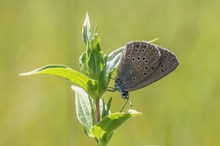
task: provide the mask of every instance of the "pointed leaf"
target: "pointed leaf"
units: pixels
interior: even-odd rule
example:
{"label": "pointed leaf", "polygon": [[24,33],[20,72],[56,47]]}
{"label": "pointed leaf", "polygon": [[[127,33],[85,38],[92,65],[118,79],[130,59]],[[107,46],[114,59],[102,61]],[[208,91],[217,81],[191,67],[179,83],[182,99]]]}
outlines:
{"label": "pointed leaf", "polygon": [[71,81],[76,84],[80,86],[87,91],[89,90],[88,83],[90,87],[93,83],[95,82],[85,75],[70,68],[63,65],[47,65],[42,67],[29,72],[23,73],[19,75],[23,76],[39,74],[52,75],[66,79]]}
{"label": "pointed leaf", "polygon": [[87,58],[87,53],[85,52],[83,52],[80,57],[79,59],[80,65],[80,69],[84,74],[89,75],[88,71]]}
{"label": "pointed leaf", "polygon": [[90,128],[92,127],[93,119],[92,117],[95,115],[91,115],[92,113],[91,102],[87,93],[82,88],[75,86],[71,86],[71,87],[75,92],[75,97],[76,113],[77,117],[80,123],[82,124],[87,135],[91,137],[90,134]]}
{"label": "pointed leaf", "polygon": [[90,26],[90,22],[88,13],[86,13],[86,17],[84,21],[84,23],[82,29],[82,34],[83,40],[85,43],[87,45],[90,38],[90,34],[91,30]]}
{"label": "pointed leaf", "polygon": [[91,130],[91,134],[95,137],[100,141],[103,143],[107,143],[115,130],[122,124],[127,120],[132,117],[141,115],[141,113],[131,109],[126,112],[114,113],[102,119],[97,125],[93,126]]}
{"label": "pointed leaf", "polygon": [[120,61],[121,55],[121,54],[125,49],[126,46],[125,46],[118,48],[119,49],[113,51],[113,52],[108,55],[107,66],[107,70],[106,74],[108,78],[109,76],[114,70],[118,65]]}
{"label": "pointed leaf", "polygon": [[99,74],[102,69],[104,65],[103,52],[101,48],[100,47],[99,42],[100,44],[100,39],[97,34],[94,34],[92,38],[91,39],[91,44],[89,48],[87,53],[89,57],[88,60],[88,66],[91,72],[90,75],[92,78],[97,80],[99,78]]}
{"label": "pointed leaf", "polygon": [[[102,115],[102,119],[110,114],[111,114],[110,107],[111,107],[112,97],[111,97],[106,105],[103,106]],[[104,103],[104,99],[102,99],[103,101]]]}

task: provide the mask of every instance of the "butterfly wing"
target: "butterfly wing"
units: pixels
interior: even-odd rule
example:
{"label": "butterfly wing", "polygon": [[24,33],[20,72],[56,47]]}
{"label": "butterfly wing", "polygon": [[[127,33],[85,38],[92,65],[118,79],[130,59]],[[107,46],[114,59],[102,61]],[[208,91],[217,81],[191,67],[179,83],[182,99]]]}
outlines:
{"label": "butterfly wing", "polygon": [[127,90],[130,91],[139,89],[144,87],[164,77],[174,70],[178,65],[179,63],[175,55],[175,54],[168,50],[157,46],[159,48],[161,55],[161,56],[157,65],[156,64],[156,68],[153,73],[152,73],[148,76],[142,80],[138,82],[135,84],[129,84],[129,86],[127,86]]}
{"label": "butterfly wing", "polygon": [[133,45],[134,45],[133,43],[129,43],[125,48],[125,49],[122,54],[120,61],[120,64],[118,68],[117,78],[122,82],[131,74],[127,71],[130,70],[133,64],[133,62],[132,62],[130,54],[132,54],[133,50]]}
{"label": "butterfly wing", "polygon": [[118,71],[118,76],[117,78],[121,81],[124,86],[125,90],[132,91],[130,90],[135,90],[135,85],[143,80],[152,74],[156,69],[159,63],[161,55],[160,50],[157,46],[151,44],[146,42],[132,42],[127,45],[127,46],[122,56],[120,65]]}

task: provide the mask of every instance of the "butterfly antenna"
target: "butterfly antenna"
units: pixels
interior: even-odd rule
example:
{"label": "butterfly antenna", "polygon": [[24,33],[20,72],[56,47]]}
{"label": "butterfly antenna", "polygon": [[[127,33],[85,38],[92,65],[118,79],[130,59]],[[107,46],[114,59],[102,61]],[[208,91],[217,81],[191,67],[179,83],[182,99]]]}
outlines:
{"label": "butterfly antenna", "polygon": [[[114,92],[117,90],[113,87],[107,87],[107,91]],[[109,77],[107,77],[113,80],[117,80],[115,78]]]}
{"label": "butterfly antenna", "polygon": [[152,43],[158,40],[160,38],[156,38],[147,42]]}

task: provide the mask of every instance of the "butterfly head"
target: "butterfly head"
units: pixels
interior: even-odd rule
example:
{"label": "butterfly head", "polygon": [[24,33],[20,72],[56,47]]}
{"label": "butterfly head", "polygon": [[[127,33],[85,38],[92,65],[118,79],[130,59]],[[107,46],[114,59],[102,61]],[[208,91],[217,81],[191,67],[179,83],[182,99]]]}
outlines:
{"label": "butterfly head", "polygon": [[125,87],[123,83],[118,79],[116,79],[115,82],[115,89],[121,93],[122,97],[122,98],[127,99],[129,99],[129,92],[125,90]]}

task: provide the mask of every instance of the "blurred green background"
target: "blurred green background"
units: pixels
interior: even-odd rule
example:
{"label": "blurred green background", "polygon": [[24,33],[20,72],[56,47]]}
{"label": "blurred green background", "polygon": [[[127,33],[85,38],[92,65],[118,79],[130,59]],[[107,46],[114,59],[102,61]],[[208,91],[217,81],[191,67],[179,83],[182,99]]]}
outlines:
{"label": "blurred green background", "polygon": [[[54,77],[39,75],[27,77],[19,77],[18,73],[29,71],[44,65],[54,63],[64,64],[73,68],[79,70],[78,58],[85,47],[81,38],[81,28],[87,11],[89,12],[92,28],[98,23],[98,31],[102,40],[101,45],[105,52],[109,49],[113,50],[124,45],[128,42],[134,40],[150,40],[160,37],[155,43],[170,49],[178,56],[180,63],[179,67],[171,74],[165,78],[143,89],[131,93],[134,109],[143,112],[142,116],[130,119],[116,131],[108,146],[139,146],[143,145],[184,146],[220,146],[220,140],[220,56],[220,6],[220,2],[216,0],[205,1],[193,0],[129,0],[125,1],[111,0],[95,0],[91,1],[77,0],[0,0],[0,7],[0,133],[0,146],[7,146],[96,146],[95,141],[84,134],[82,127],[78,121],[75,114],[74,93],[70,88],[71,83],[67,81]],[[113,97],[112,112],[119,111],[125,101],[121,97],[119,93],[105,93],[104,98]]]}

